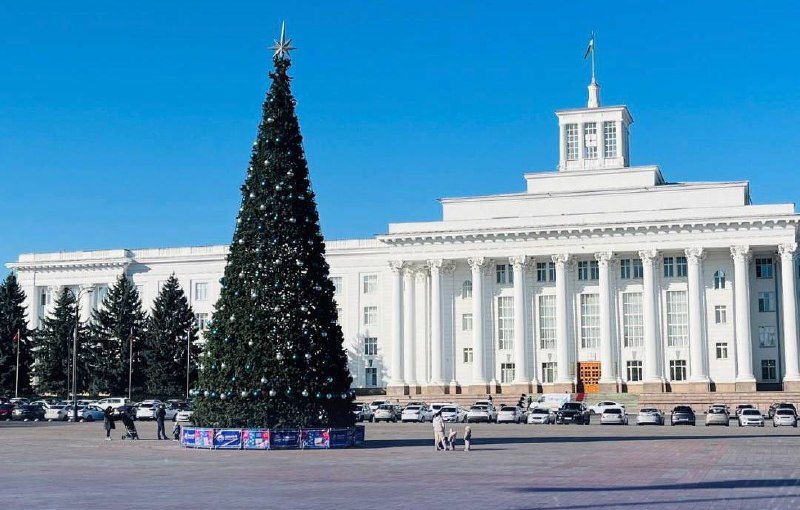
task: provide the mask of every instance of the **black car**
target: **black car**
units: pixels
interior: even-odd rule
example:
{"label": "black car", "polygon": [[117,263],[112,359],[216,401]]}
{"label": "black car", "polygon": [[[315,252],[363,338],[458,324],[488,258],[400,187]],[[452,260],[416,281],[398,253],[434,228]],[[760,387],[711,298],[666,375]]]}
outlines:
{"label": "black car", "polygon": [[25,421],[44,420],[45,412],[41,406],[35,405],[21,405],[13,409],[11,419],[17,421]]}
{"label": "black car", "polygon": [[768,412],[768,419],[772,419],[775,415],[775,411],[780,408],[787,408],[793,410],[797,415],[797,411],[794,404],[782,402],[783,403],[775,403],[770,406]]}
{"label": "black car", "polygon": [[575,423],[577,424],[590,425],[590,413],[585,404],[578,402],[568,402],[563,404],[561,408],[556,412],[555,423],[560,424]]}
{"label": "black car", "polygon": [[10,420],[12,416],[13,408],[14,410],[14,405],[5,403],[0,404],[0,420]]}
{"label": "black car", "polygon": [[673,410],[671,414],[671,425],[676,425],[683,424],[695,426],[696,424],[696,419],[695,414],[691,407],[687,406],[676,406]]}

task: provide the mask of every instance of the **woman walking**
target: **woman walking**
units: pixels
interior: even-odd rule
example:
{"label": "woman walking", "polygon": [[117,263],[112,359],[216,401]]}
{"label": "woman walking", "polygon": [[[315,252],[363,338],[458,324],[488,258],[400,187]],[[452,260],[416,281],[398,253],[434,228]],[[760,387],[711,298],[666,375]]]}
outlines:
{"label": "woman walking", "polygon": [[106,440],[110,441],[112,439],[110,435],[111,434],[111,430],[115,429],[115,426],[113,418],[113,410],[111,406],[109,406],[103,411],[104,419],[104,427],[106,431]]}

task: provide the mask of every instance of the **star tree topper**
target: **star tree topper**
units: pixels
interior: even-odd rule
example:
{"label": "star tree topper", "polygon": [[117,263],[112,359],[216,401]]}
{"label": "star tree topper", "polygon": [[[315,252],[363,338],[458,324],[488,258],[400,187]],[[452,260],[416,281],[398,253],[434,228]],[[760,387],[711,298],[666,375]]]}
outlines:
{"label": "star tree topper", "polygon": [[296,48],[291,46],[291,39],[286,40],[285,33],[285,22],[282,22],[280,41],[276,40],[274,45],[271,49],[275,50],[273,57],[276,58],[289,58],[289,52]]}

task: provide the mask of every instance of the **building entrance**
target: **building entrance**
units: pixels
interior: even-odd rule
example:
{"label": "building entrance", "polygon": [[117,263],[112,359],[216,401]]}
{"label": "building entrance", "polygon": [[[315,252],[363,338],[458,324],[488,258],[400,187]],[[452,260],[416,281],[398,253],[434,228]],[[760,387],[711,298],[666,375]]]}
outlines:
{"label": "building entrance", "polygon": [[599,383],[601,372],[600,362],[578,362],[578,379],[577,392],[582,393],[599,393]]}

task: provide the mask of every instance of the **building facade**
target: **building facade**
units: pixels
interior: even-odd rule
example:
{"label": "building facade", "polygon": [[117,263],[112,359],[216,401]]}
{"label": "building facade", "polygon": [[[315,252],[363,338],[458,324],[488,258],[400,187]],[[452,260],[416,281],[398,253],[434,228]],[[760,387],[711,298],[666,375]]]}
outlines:
{"label": "building facade", "polygon": [[[630,166],[629,133],[633,120],[626,106],[600,107],[598,84],[590,84],[588,107],[556,112],[559,130],[559,163],[557,171],[525,174],[525,192],[443,200],[441,221],[389,224],[387,233],[374,238],[327,242],[327,255],[356,387],[386,387],[390,393],[484,393],[488,391],[528,392],[601,391],[658,392],[752,391],[758,389],[800,390],[796,296],[798,270],[795,258],[798,217],[792,204],[752,205],[747,182],[668,183],[657,166]],[[174,272],[186,290],[201,327],[206,327],[219,293],[227,246],[25,254],[10,264],[26,293],[31,324],[38,326],[63,286],[96,291],[82,294],[81,313],[86,320],[120,272],[126,272],[139,288],[146,307],[151,305],[164,281]]]}

